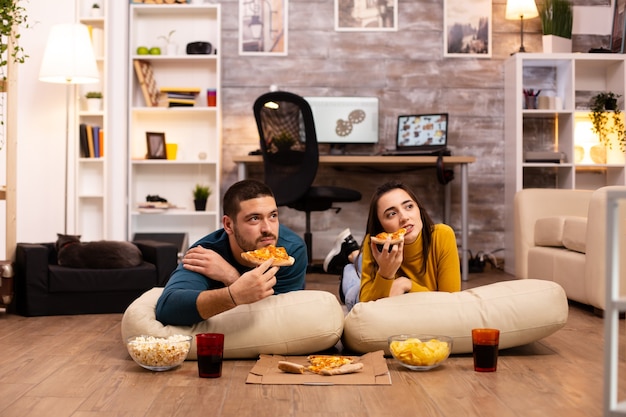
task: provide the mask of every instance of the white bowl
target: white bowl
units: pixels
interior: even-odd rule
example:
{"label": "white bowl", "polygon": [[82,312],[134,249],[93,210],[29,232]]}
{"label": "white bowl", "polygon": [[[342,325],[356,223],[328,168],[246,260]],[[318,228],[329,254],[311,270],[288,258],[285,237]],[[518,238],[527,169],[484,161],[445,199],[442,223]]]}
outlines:
{"label": "white bowl", "polygon": [[189,352],[193,338],[192,336],[182,335],[173,335],[166,338],[142,335],[129,337],[126,344],[128,352],[136,363],[145,368],[154,371],[165,371],[176,367],[183,363]]}
{"label": "white bowl", "polygon": [[400,335],[395,335],[388,338],[389,348],[393,357],[402,365],[409,369],[422,371],[432,369],[442,364],[448,357],[452,349],[453,340],[451,337],[439,335],[415,334],[404,334]]}

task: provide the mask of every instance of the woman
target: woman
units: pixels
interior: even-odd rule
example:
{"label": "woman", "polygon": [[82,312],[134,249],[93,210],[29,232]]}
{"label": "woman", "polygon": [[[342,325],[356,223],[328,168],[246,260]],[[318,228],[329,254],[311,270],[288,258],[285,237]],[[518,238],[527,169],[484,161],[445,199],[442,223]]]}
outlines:
{"label": "woman", "polygon": [[[405,185],[399,182],[392,181],[384,184],[377,189],[371,200],[365,237],[360,252],[356,251],[346,255],[340,253],[336,255],[357,262],[346,265],[343,271],[341,289],[345,297],[345,304],[350,310],[357,301],[370,301],[403,294],[408,292],[433,291],[455,292],[461,290],[460,265],[455,235],[451,227],[444,224],[434,224],[414,193]],[[400,243],[391,245],[389,239],[382,247],[371,242],[370,236],[374,236],[382,232],[392,233],[401,228],[406,228],[406,233]]]}

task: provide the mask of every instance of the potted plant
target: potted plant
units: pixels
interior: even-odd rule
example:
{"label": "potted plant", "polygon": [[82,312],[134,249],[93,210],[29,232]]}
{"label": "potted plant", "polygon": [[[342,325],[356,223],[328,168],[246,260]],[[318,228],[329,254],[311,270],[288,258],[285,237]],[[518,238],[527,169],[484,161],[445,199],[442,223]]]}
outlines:
{"label": "potted plant", "polygon": [[[15,64],[24,63],[28,55],[25,54],[24,49],[19,45],[20,36],[16,28],[21,27],[29,28],[25,7],[19,4],[19,0],[4,0],[0,2],[0,92],[7,92],[6,85],[7,77],[6,68],[10,60]],[[0,151],[4,145],[4,128],[0,129]],[[5,109],[5,94],[0,94],[0,108]],[[4,112],[0,110],[0,126],[4,126]]]}
{"label": "potted plant", "polygon": [[198,184],[197,183],[193,191],[194,203],[196,211],[202,211],[206,210],[206,206],[208,198],[211,194],[211,190],[209,186]]}
{"label": "potted plant", "polygon": [[102,15],[102,10],[100,4],[96,3],[93,3],[91,7],[91,17],[101,17]]}
{"label": "potted plant", "polygon": [[545,0],[542,7],[539,11],[539,15],[541,20],[543,37],[543,53],[562,52],[572,52],[572,42],[573,10],[570,0]]}
{"label": "potted plant", "polygon": [[[591,97],[590,108],[591,112],[589,116],[593,125],[592,131],[598,135],[599,141],[608,149],[613,149],[614,142],[618,145],[621,152],[626,151],[626,132],[621,111],[618,104],[618,98],[622,96],[611,92],[601,92]],[[613,116],[609,117],[610,113]]]}
{"label": "potted plant", "polygon": [[171,30],[167,35],[158,36],[158,39],[163,39],[165,42],[165,47],[167,55],[175,55],[177,52],[177,45],[172,41],[172,37],[173,35],[176,31],[175,30]]}
{"label": "potted plant", "polygon": [[97,91],[90,91],[85,94],[87,101],[87,111],[100,111],[102,108],[102,100],[103,96],[101,92]]}

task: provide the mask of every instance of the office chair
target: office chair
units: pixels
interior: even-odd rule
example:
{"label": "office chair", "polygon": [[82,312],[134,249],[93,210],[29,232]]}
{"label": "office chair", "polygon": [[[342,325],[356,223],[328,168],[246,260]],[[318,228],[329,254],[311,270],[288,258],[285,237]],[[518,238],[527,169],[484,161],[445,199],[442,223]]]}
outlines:
{"label": "office chair", "polygon": [[306,225],[304,237],[310,270],[314,267],[312,261],[311,213],[315,211],[325,211],[332,208],[338,213],[341,208],[332,206],[336,203],[360,201],[361,193],[355,190],[332,186],[313,186],[319,163],[319,155],[317,139],[313,116],[309,103],[303,98],[295,94],[282,91],[276,91],[264,94],[257,98],[253,107],[260,139],[260,147],[264,163],[264,181],[272,189],[278,206],[286,206],[306,213]]}

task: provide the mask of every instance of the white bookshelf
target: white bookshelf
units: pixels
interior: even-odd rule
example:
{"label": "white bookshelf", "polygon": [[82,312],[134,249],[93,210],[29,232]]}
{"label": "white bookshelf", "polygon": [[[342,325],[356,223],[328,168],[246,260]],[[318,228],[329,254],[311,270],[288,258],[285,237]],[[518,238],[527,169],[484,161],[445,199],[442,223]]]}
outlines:
{"label": "white bookshelf", "polygon": [[[129,20],[129,120],[128,143],[129,165],[128,201],[129,239],[136,233],[187,233],[190,244],[219,227],[221,222],[220,200],[221,150],[221,127],[220,91],[221,13],[219,4],[163,4],[159,5],[131,4]],[[147,106],[132,63],[138,59],[150,63],[157,87],[173,87],[200,88],[194,107],[167,107],[167,103],[154,107]],[[175,143],[177,147],[176,159],[147,159],[147,132],[165,133],[165,143]],[[195,211],[192,192],[196,184],[209,185],[212,191],[205,211]],[[153,210],[140,209],[139,205],[146,202],[147,195],[157,195],[166,199],[172,208]],[[209,42],[212,47],[212,54],[187,55],[185,47],[189,42]],[[160,36],[166,36],[171,30],[175,31],[171,38],[179,46],[176,54],[167,54],[166,46]],[[160,47],[162,55],[136,55],[138,46]],[[207,89],[217,90],[217,106],[207,106]]]}
{"label": "white bookshelf", "polygon": [[[605,160],[600,162],[590,160],[590,148],[585,149],[580,143],[580,138],[585,132],[583,122],[589,123],[589,98],[600,91],[612,91],[622,96],[619,102],[620,108],[624,110],[624,97],[626,93],[626,56],[619,54],[551,54],[525,53],[514,55],[505,61],[504,67],[505,83],[505,204],[506,210],[505,233],[505,268],[508,273],[515,274],[513,202],[516,193],[523,188],[594,189],[609,185],[626,185],[626,161],[623,153],[616,149],[606,152]],[[540,95],[555,97],[549,108],[533,109],[525,107],[524,89],[542,90]],[[528,151],[543,152],[554,152],[563,157],[560,162],[535,162],[525,160]]]}
{"label": "white bookshelf", "polygon": [[[103,240],[107,238],[107,178],[108,174],[106,157],[109,137],[104,135],[104,144],[101,148],[103,152],[100,157],[81,157],[79,125],[98,126],[106,134],[107,126],[107,118],[105,101],[107,97],[107,58],[108,54],[106,36],[109,24],[107,19],[108,1],[104,0],[84,1],[77,2],[78,21],[89,28],[100,79],[98,84],[79,85],[76,89],[76,101],[77,117],[75,134],[76,144],[73,148],[76,152],[75,189],[75,211],[73,229],[76,234],[80,234],[83,241]],[[100,109],[92,110],[88,109],[85,94],[89,91],[99,91],[103,93],[102,105]],[[99,15],[94,15],[91,9],[94,2],[100,5]]]}

